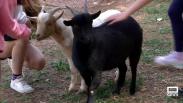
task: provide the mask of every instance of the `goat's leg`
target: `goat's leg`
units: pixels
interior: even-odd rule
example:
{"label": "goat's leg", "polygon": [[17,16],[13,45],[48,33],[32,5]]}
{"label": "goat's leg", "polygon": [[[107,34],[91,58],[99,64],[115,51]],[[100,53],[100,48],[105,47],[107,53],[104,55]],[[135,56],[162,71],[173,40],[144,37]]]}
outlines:
{"label": "goat's leg", "polygon": [[75,90],[73,89],[75,88],[78,81],[78,77],[79,73],[75,66],[74,65],[71,59],[68,60],[69,64],[71,73],[71,82],[69,87],[69,91]]}
{"label": "goat's leg", "polygon": [[87,99],[87,103],[94,103],[93,94],[91,90],[90,89],[91,84],[92,80],[92,76],[91,73],[92,75],[91,71],[90,71],[84,70],[86,71],[80,71],[80,73],[82,76],[87,86],[87,97],[88,95]]}
{"label": "goat's leg", "polygon": [[117,80],[116,85],[114,89],[113,94],[120,94],[121,87],[124,85],[126,75],[127,67],[125,63],[125,60],[123,63],[118,65],[119,72],[119,76]]}
{"label": "goat's leg", "polygon": [[119,69],[116,69],[115,74],[115,78],[114,80],[116,83],[119,77]]}
{"label": "goat's leg", "polygon": [[130,67],[131,65],[132,78],[130,86],[130,94],[133,95],[134,94],[136,90],[135,91],[136,87],[136,74],[137,68],[136,70],[137,66],[137,65],[129,63],[131,64]]}
{"label": "goat's leg", "polygon": [[88,96],[87,103],[94,103],[94,99],[95,101],[94,97],[95,93],[95,89],[100,85],[101,81],[101,76],[102,78],[101,73],[102,75],[101,71],[96,71],[98,72],[94,72],[92,76],[91,86],[88,88]]}
{"label": "goat's leg", "polygon": [[90,90],[94,90],[95,89],[100,85],[101,81],[102,75],[101,71],[98,71],[94,73],[93,76],[90,88]]}
{"label": "goat's leg", "polygon": [[85,82],[83,78],[82,77],[83,76],[79,76],[81,77],[81,81],[80,89],[78,93],[84,92],[87,91],[87,87]]}
{"label": "goat's leg", "polygon": [[78,79],[82,80],[81,81],[80,89],[79,89],[78,93],[80,93],[86,91],[87,87],[85,82],[83,78],[78,71],[74,65],[71,59],[67,60],[69,61],[69,63],[71,74],[71,82],[69,87],[69,91],[75,90],[74,89],[79,80]]}
{"label": "goat's leg", "polygon": [[75,90],[74,89],[76,86],[78,79],[78,73],[75,68],[71,68],[71,82],[69,87],[69,91]]}
{"label": "goat's leg", "polygon": [[132,78],[130,86],[130,94],[133,95],[135,93],[136,89],[136,76],[137,72],[136,74],[137,70],[137,66],[140,58],[141,52],[141,51],[140,49],[138,53],[136,50],[136,53],[131,53],[134,55],[130,55],[129,59],[130,63],[131,70],[132,74]]}

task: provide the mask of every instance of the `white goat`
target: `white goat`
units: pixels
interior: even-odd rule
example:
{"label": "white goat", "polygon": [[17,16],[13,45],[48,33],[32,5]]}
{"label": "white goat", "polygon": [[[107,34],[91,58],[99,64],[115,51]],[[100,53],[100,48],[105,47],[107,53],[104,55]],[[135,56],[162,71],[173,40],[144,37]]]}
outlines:
{"label": "white goat", "polygon": [[[80,89],[79,91],[81,92],[86,90],[86,86],[84,81],[82,77],[80,75],[76,68],[73,64],[71,56],[72,52],[73,34],[71,27],[65,26],[63,23],[63,21],[64,19],[60,17],[63,15],[63,12],[57,16],[54,16],[55,12],[61,9],[60,8],[56,8],[51,10],[48,12],[45,11],[43,7],[41,11],[37,17],[33,19],[37,19],[37,30],[36,32],[37,40],[42,40],[50,36],[60,45],[68,61],[70,67],[71,75],[71,82],[69,87],[69,91],[73,90],[74,89],[76,84],[77,84],[78,78],[79,75],[81,79],[81,84]],[[117,10],[107,10],[107,11],[102,13],[95,21],[94,19],[93,26],[95,27],[100,25],[105,22],[105,19],[112,15],[119,13],[121,12]]]}

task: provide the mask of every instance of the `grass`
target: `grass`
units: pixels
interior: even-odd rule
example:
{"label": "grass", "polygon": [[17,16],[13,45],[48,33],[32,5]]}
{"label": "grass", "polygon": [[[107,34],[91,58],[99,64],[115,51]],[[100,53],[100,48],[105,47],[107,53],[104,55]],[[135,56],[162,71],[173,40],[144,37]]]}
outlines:
{"label": "grass", "polygon": [[80,102],[83,98],[82,99],[83,96],[86,97],[86,94],[82,94],[76,95],[75,93],[71,93],[67,92],[63,95],[62,96],[60,101],[64,103],[68,102],[71,103],[80,103]]}
{"label": "grass", "polygon": [[143,10],[145,14],[146,12],[147,16],[145,19],[146,22],[157,22],[158,17],[159,18],[162,18],[162,20],[168,20],[168,17],[167,12],[168,8],[167,8],[169,4],[165,3],[162,3],[158,5],[155,5],[155,7],[153,6],[146,6]]}
{"label": "grass", "polygon": [[159,34],[165,35],[171,33],[171,31],[170,27],[161,27],[163,28],[159,28]]}
{"label": "grass", "polygon": [[24,101],[24,103],[28,103],[31,102],[32,98],[31,96],[27,95],[20,95],[22,96],[18,96],[16,97],[20,99],[20,101]]}
{"label": "grass", "polygon": [[[169,0],[154,0],[151,4],[147,6],[138,13],[141,18],[139,21],[144,31],[143,51],[140,62],[140,68],[138,69],[139,73],[138,72],[136,84],[137,90],[136,94],[134,96],[130,96],[129,91],[129,87],[131,79],[131,73],[127,73],[127,78],[119,96],[113,96],[112,93],[114,87],[114,83],[112,79],[114,74],[110,73],[110,79],[105,79],[109,77],[104,75],[105,82],[103,82],[96,91],[95,99],[96,97],[96,103],[183,103],[183,99],[179,98],[166,97],[166,92],[162,91],[169,85],[176,84],[177,81],[182,81],[181,77],[182,71],[180,70],[169,70],[169,68],[160,69],[159,67],[153,64],[153,58],[159,55],[164,55],[170,52],[171,48],[173,44],[172,39],[172,34],[167,13],[168,7],[171,1]],[[70,81],[70,75],[69,66],[62,54],[60,50],[55,46],[50,46],[46,41],[46,47],[42,47],[46,57],[48,57],[48,63],[44,70],[37,72],[30,73],[25,79],[27,81],[37,89],[34,94],[26,95],[20,95],[17,93],[12,91],[9,87],[9,79],[8,75],[11,74],[6,72],[10,70],[3,69],[4,72],[3,77],[3,82],[0,86],[1,91],[2,88],[3,92],[0,91],[0,95],[5,100],[1,100],[0,103],[39,103],[43,102],[50,103],[84,103],[86,100],[86,94],[76,94],[75,95],[76,91],[70,93],[67,91]],[[177,80],[177,74],[181,75]],[[163,19],[160,21],[156,20],[159,18]],[[162,82],[166,80],[166,83]]]}
{"label": "grass", "polygon": [[144,41],[144,43],[143,52],[141,58],[143,62],[147,63],[151,63],[153,62],[153,58],[158,55],[163,55],[167,54],[170,50],[170,46],[172,45],[171,41],[156,39],[150,39],[152,40]]}
{"label": "grass", "polygon": [[99,100],[103,98],[103,99],[106,98],[110,97],[113,90],[114,84],[114,82],[110,80],[108,80],[101,88],[101,86],[97,89],[96,94],[96,99]]}
{"label": "grass", "polygon": [[8,89],[10,84],[9,81],[4,81],[4,82],[0,84],[0,88],[7,89]]}
{"label": "grass", "polygon": [[0,101],[0,103],[8,103],[8,101],[7,100],[4,100]]}
{"label": "grass", "polygon": [[69,67],[68,63],[66,63],[62,60],[61,60],[57,62],[52,62],[51,64],[52,68],[53,68],[57,71],[69,71]]}

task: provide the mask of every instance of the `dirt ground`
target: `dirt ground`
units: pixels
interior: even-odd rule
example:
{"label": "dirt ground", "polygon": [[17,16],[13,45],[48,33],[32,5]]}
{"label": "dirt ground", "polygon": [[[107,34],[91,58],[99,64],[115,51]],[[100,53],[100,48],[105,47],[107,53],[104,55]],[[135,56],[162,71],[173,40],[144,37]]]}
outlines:
{"label": "dirt ground", "polygon": [[[162,54],[168,53],[170,50],[172,45],[171,40],[172,42],[171,32],[164,33],[167,35],[159,35],[155,31],[167,25],[170,29],[169,21],[166,19],[161,22],[150,20],[152,16],[143,10],[141,10],[133,16],[141,25],[144,30],[144,36],[143,53],[138,67],[137,84],[137,93],[133,96],[129,96],[129,84],[131,77],[130,69],[128,70],[126,79],[126,83],[124,87],[121,91],[120,96],[114,97],[111,94],[113,84],[114,75],[114,71],[104,72],[103,77],[103,81],[99,89],[100,93],[97,95],[97,99],[96,103],[183,103],[183,99],[176,97],[174,98],[166,96],[168,86],[176,86],[183,87],[183,70],[179,70],[172,67],[164,67],[154,64],[152,59],[156,56]],[[68,93],[68,88],[70,81],[70,72],[66,66],[65,69],[58,69],[60,61],[67,64],[67,62],[59,46],[51,39],[49,38],[39,42],[35,40],[31,40],[32,43],[38,47],[39,47],[45,56],[47,63],[45,67],[42,71],[38,71],[30,70],[26,68],[24,70],[25,80],[35,88],[35,92],[28,94],[20,94],[12,90],[9,86],[10,82],[11,72],[6,60],[3,61],[2,66],[2,81],[0,85],[0,103],[84,103],[86,96],[85,94]],[[126,9],[134,0],[89,0],[89,12],[95,12],[99,10],[104,11],[108,9],[117,9],[122,11]],[[82,11],[82,0],[47,0],[47,4],[51,7],[59,6],[63,8],[65,4]],[[159,0],[149,5],[155,8],[161,6],[157,3],[163,1]],[[164,42],[171,41],[166,44],[157,44],[162,41]],[[165,2],[168,6],[170,0],[165,0],[164,4]],[[65,17],[71,17],[66,12]]]}

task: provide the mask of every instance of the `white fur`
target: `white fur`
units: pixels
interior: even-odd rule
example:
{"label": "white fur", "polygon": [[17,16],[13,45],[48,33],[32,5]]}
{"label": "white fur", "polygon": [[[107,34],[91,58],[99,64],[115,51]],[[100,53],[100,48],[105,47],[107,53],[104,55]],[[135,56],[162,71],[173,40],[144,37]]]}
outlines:
{"label": "white fur", "polygon": [[109,9],[111,10],[108,10],[100,14],[99,17],[94,20],[93,21],[92,27],[93,25],[93,27],[97,27],[104,23],[105,21],[106,23],[106,19],[112,15],[120,13],[120,11],[113,9]]}

